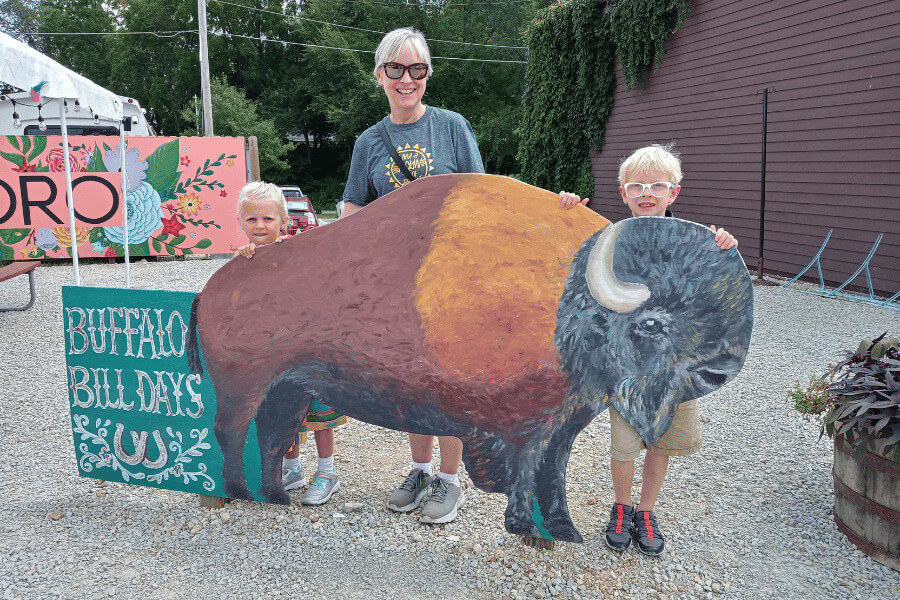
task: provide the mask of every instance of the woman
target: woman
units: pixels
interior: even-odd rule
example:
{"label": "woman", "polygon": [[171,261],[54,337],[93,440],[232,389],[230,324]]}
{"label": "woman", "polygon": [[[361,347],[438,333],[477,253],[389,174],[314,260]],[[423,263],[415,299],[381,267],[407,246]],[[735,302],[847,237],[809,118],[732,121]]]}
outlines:
{"label": "woman", "polygon": [[[410,28],[402,28],[389,32],[376,49],[374,76],[379,86],[383,88],[390,106],[390,114],[382,120],[393,149],[402,148],[399,154],[413,178],[450,173],[484,173],[484,167],[471,124],[458,113],[425,105],[422,101],[432,69],[430,52],[422,34]],[[410,512],[419,506],[426,491],[431,488],[429,499],[422,508],[420,520],[427,523],[446,523],[455,519],[458,508],[465,504],[458,473],[463,443],[456,437],[439,436],[440,468],[436,478],[431,464],[433,436],[409,434],[413,466],[410,474],[391,496],[387,506],[396,512]],[[349,176],[343,196],[344,206],[340,218],[346,218],[367,204],[407,183],[409,179],[401,170],[385,145],[376,125],[368,129],[357,139],[352,156]]]}
{"label": "woman", "polygon": [[[422,101],[428,80],[433,71],[430,52],[423,34],[411,28],[400,28],[386,34],[376,50],[374,75],[378,85],[383,88],[390,106],[390,114],[360,135],[354,147],[349,175],[343,196],[344,205],[340,218],[346,218],[378,198],[400,187],[412,179],[433,175],[452,173],[484,173],[484,167],[471,124],[456,112],[425,105]],[[433,476],[432,457],[433,435],[409,434],[413,466],[407,478],[391,495],[388,506],[396,512],[409,512],[418,507],[430,487],[430,494],[421,511],[420,521],[427,523],[447,523],[456,518],[458,508],[465,504],[458,473],[463,443],[456,437],[439,436],[440,466],[437,476]],[[560,193],[562,205],[567,208],[586,201],[573,194]],[[396,150],[400,161],[396,161],[389,148]]]}

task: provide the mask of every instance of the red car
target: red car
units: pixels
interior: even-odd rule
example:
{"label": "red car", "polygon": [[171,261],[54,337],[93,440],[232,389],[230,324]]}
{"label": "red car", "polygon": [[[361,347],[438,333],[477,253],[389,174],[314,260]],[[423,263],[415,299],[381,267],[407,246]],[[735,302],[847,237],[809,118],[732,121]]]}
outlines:
{"label": "red car", "polygon": [[299,187],[294,185],[280,185],[286,200],[288,211],[288,234],[292,235],[320,225],[309,199],[303,193]]}

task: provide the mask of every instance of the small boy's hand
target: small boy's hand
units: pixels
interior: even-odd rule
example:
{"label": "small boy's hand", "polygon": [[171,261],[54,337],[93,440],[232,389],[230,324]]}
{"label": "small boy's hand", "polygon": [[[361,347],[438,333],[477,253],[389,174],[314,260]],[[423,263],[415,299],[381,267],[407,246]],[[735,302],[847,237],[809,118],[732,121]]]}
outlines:
{"label": "small boy's hand", "polygon": [[292,237],[291,235],[286,234],[284,235],[280,235],[280,236],[276,238],[275,242],[277,243],[282,241],[286,239],[288,239]]}
{"label": "small boy's hand", "polygon": [[727,249],[738,246],[738,241],[728,232],[721,228],[716,228],[713,224],[709,227],[716,234],[715,239],[718,246],[723,249]]}
{"label": "small boy's hand", "polygon": [[581,199],[577,194],[561,191],[559,195],[562,207],[567,210],[578,204],[586,205],[590,199],[588,198]]}
{"label": "small boy's hand", "polygon": [[235,255],[235,256],[240,255],[246,258],[250,259],[254,255],[256,247],[255,243],[252,243],[239,247]]}

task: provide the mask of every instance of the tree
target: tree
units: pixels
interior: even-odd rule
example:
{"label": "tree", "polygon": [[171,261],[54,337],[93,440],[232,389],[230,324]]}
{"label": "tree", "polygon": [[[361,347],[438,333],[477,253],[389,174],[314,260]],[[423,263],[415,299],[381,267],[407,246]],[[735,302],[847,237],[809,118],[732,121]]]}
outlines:
{"label": "tree", "polygon": [[109,40],[107,59],[110,65],[110,88],[118,93],[137,98],[148,110],[148,118],[160,135],[174,135],[186,128],[186,123],[182,116],[182,109],[189,105],[194,95],[200,93],[199,60],[197,30],[197,3],[178,0],[122,0],[118,14],[124,31],[153,32],[190,31],[189,33],[156,35],[130,35],[116,36]]}
{"label": "tree", "polygon": [[[107,37],[100,35],[43,35],[42,40],[44,52],[65,66],[104,87],[108,87],[110,70],[107,55]],[[40,33],[53,32],[94,33],[115,31],[114,17],[108,5],[94,0],[42,0],[41,5],[42,21],[39,28]]]}
{"label": "tree", "polygon": [[0,29],[15,38],[41,51],[42,47],[40,36],[35,35],[41,25],[40,0],[0,0]]}
{"label": "tree", "polygon": [[[255,103],[247,98],[241,90],[227,84],[223,78],[217,77],[211,81],[212,109],[216,135],[244,137],[256,136],[258,144],[261,176],[264,181],[284,182],[291,168],[285,159],[286,154],[292,149],[293,145],[284,141],[282,136],[277,132],[272,121],[260,117]],[[189,108],[183,111],[181,116],[190,126],[181,134],[188,136],[194,135],[196,130],[196,114]]]}

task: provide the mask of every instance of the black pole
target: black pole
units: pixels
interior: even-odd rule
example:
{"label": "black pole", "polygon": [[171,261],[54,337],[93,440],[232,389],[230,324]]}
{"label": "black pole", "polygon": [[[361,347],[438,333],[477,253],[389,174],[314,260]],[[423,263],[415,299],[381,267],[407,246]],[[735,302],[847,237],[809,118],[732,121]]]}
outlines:
{"label": "black pole", "polygon": [[765,212],[766,167],[767,103],[768,87],[763,89],[763,107],[762,130],[761,172],[760,199],[759,248],[759,252],[757,274],[758,279],[763,279],[764,273],[764,260],[763,256],[764,250]]}

